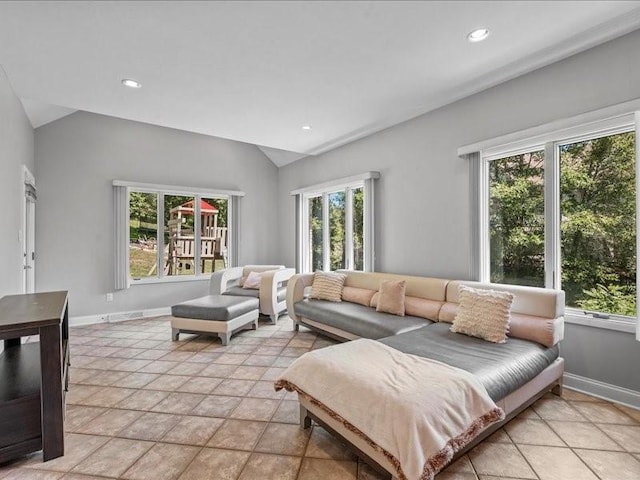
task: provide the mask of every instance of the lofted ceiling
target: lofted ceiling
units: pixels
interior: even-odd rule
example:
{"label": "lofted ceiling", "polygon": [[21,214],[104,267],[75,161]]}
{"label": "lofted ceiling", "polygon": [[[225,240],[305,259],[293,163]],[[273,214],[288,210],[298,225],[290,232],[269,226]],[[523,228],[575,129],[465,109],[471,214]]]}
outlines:
{"label": "lofted ceiling", "polygon": [[[256,144],[279,166],[342,145],[636,29],[640,27],[640,3],[632,1],[448,1],[420,2],[386,1],[134,2],[0,2],[0,62],[36,127],[73,111],[82,110]],[[483,43],[469,43],[465,36],[476,27],[489,27],[491,34]],[[140,89],[127,89],[120,84],[122,78],[133,78],[143,83]]]}

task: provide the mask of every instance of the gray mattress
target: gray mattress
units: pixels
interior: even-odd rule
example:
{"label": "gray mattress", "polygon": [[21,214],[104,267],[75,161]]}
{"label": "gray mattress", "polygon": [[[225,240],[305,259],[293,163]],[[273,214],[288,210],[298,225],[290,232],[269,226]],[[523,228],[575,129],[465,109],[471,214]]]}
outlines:
{"label": "gray mattress", "polygon": [[381,342],[403,352],[443,362],[471,373],[478,378],[494,401],[502,399],[525,384],[539,374],[559,356],[558,346],[548,348],[533,342],[510,337],[505,344],[497,344],[461,334],[453,333],[449,331],[451,325],[447,323],[435,323],[423,329],[382,339]]}
{"label": "gray mattress", "polygon": [[406,316],[402,317],[390,314],[378,312],[372,308],[349,302],[333,302],[322,300],[314,300],[306,299],[295,304],[296,314],[348,332],[363,338],[376,339],[413,331],[434,323],[429,320],[420,317]]}

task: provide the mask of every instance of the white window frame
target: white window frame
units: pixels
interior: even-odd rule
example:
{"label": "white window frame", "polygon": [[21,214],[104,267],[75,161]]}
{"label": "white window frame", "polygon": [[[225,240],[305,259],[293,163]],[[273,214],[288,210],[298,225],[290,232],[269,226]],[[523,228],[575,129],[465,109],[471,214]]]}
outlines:
{"label": "white window frame", "polygon": [[309,234],[309,199],[316,197],[323,197],[323,270],[328,271],[330,267],[330,226],[328,221],[329,215],[329,195],[334,193],[345,192],[345,269],[350,270],[354,268],[353,242],[353,190],[363,189],[363,271],[375,271],[374,231],[374,181],[380,177],[379,172],[366,172],[366,173],[292,191],[291,195],[296,195],[299,203],[297,224],[298,228],[297,262],[298,270],[303,273],[312,273],[312,267],[309,252],[310,239]]}
{"label": "white window frame", "polygon": [[[126,191],[126,204],[116,221],[127,223],[118,226],[123,234],[116,242],[124,242],[116,250],[116,263],[126,270],[126,286],[162,283],[209,280],[211,274],[203,274],[201,270],[201,222],[200,207],[202,199],[227,199],[227,257],[228,261],[227,268],[235,266],[237,262],[237,233],[238,227],[237,210],[237,199],[245,195],[242,191],[223,190],[213,189],[150,184],[115,180],[113,183],[114,187],[124,187]],[[165,195],[185,196],[194,199],[194,261],[195,271],[193,275],[165,275],[163,265],[164,260],[163,255],[165,245],[164,238],[164,199]],[[157,194],[157,272],[155,276],[136,278],[131,277],[129,266],[129,223],[130,219],[129,206],[129,199],[132,192]]]}
{"label": "white window frame", "polygon": [[[640,112],[632,112],[581,124],[573,119],[571,127],[552,129],[548,132],[501,145],[492,145],[480,150],[480,164],[477,170],[479,189],[478,193],[480,221],[474,224],[479,229],[476,253],[479,263],[477,268],[479,280],[487,283],[490,279],[489,218],[489,162],[502,158],[535,151],[544,150],[545,154],[544,166],[545,232],[545,288],[561,290],[560,191],[560,162],[559,147],[566,144],[634,131],[636,136],[636,243],[637,271],[636,278],[637,296],[640,296],[640,154]],[[633,333],[636,332],[636,338],[640,341],[640,315],[630,317],[606,313],[608,319],[574,308],[565,308],[565,318],[568,322]],[[462,155],[468,155],[474,146],[460,148]]]}

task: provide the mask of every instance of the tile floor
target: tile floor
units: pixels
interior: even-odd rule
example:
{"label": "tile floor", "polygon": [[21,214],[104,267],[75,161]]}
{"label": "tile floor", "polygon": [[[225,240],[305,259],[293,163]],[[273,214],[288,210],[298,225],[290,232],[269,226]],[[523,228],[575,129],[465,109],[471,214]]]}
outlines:
{"label": "tile floor", "polygon": [[[0,467],[0,479],[55,479],[74,480],[116,478],[135,480],[236,480],[340,480],[344,479],[375,480],[379,477],[318,426],[307,432],[299,430],[297,402],[293,394],[273,391],[272,381],[298,356],[312,349],[328,346],[334,342],[309,331],[293,333],[291,320],[284,316],[275,327],[262,322],[258,331],[246,331],[234,337],[228,347],[222,347],[217,339],[183,335],[180,342],[171,342],[167,318],[151,319],[71,328],[72,361],[70,390],[67,397],[66,456],[42,464],[40,453]],[[553,480],[640,480],[640,412],[566,390],[563,399],[549,394],[439,475],[437,480],[491,480],[528,479]]]}

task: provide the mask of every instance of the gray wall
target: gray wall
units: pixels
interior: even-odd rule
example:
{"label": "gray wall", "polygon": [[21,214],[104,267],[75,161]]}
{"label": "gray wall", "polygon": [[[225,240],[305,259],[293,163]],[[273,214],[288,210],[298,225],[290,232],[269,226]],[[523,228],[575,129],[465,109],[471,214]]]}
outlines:
{"label": "gray wall", "polygon": [[[314,158],[308,158],[281,168],[279,172],[280,261],[293,265],[295,258],[294,201],[288,192],[297,188],[371,170],[381,171],[376,207],[377,243],[377,270],[454,278],[468,278],[470,257],[470,210],[468,165],[456,155],[457,147],[640,97],[640,64],[635,60],[640,50],[640,30],[618,39],[363,139]],[[640,391],[640,375],[633,375],[640,347],[631,335],[569,325],[563,351],[570,372]]]}
{"label": "gray wall", "polygon": [[22,229],[22,215],[24,200],[22,185],[23,181],[22,166],[25,165],[34,173],[34,134],[30,123],[4,72],[0,66],[0,207],[2,211],[2,223],[0,239],[0,297],[9,294],[22,293],[22,245],[18,234]]}
{"label": "gray wall", "polygon": [[640,375],[637,370],[640,363],[640,342],[636,341],[634,335],[627,333],[573,324],[566,324],[565,339],[561,344],[561,354],[567,361],[566,370],[573,374],[633,390],[640,393]]}
{"label": "gray wall", "polygon": [[36,175],[38,186],[37,240],[39,259],[36,278],[38,290],[68,289],[70,293],[70,312],[72,316],[79,316],[162,307],[204,294],[208,283],[201,281],[133,286],[125,291],[116,292],[113,302],[106,303],[105,294],[114,289],[113,197],[112,184],[113,179],[159,184],[241,190],[247,192],[240,205],[240,263],[270,263],[277,255],[278,240],[275,233],[278,221],[276,202],[277,168],[257,147],[247,144],[83,112],[79,112],[36,129],[35,135]]}

